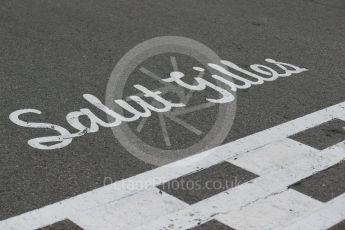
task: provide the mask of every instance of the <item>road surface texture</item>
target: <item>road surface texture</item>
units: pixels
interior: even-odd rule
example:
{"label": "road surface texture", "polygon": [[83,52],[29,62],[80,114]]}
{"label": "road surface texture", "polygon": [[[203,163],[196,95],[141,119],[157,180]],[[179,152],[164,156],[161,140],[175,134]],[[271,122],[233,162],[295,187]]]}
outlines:
{"label": "road surface texture", "polygon": [[[345,2],[341,0],[281,0],[249,1],[245,0],[215,1],[194,0],[179,1],[47,0],[2,0],[0,4],[0,178],[0,229],[37,229],[48,225],[48,229],[211,229],[345,229],[345,165],[342,161],[345,157],[345,103]],[[130,154],[114,136],[111,129],[107,128],[74,139],[72,143],[64,148],[46,151],[31,148],[26,141],[35,137],[54,135],[53,131],[20,127],[9,120],[10,113],[19,109],[30,108],[42,111],[41,115],[28,115],[24,119],[37,122],[48,122],[72,129],[66,121],[66,113],[92,107],[83,97],[86,92],[104,101],[108,81],[113,69],[122,56],[139,43],[158,36],[182,36],[201,42],[214,51],[220,58],[234,62],[245,68],[254,63],[264,64],[266,57],[309,69],[303,73],[237,91],[237,103],[235,120],[226,138],[209,159],[175,171],[170,167],[159,167],[145,162]],[[221,180],[222,184],[230,182],[231,186],[213,191],[207,189],[196,191],[172,189],[169,185],[176,179],[179,184],[184,179],[194,181]],[[122,179],[130,182],[147,181],[156,176],[161,177],[161,182],[144,191],[113,190]],[[104,188],[105,179],[114,184]],[[156,131],[151,129],[146,135],[155,135]],[[228,175],[236,175],[236,184]],[[178,136],[180,131],[175,129],[173,135]]]}

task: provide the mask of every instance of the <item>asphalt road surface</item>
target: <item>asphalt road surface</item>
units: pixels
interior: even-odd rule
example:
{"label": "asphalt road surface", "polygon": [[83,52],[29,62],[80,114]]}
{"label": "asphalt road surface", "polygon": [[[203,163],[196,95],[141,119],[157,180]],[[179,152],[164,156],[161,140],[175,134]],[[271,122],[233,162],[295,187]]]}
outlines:
{"label": "asphalt road surface", "polygon": [[[182,36],[201,42],[215,52],[221,59],[230,60],[245,68],[254,63],[264,64],[266,57],[303,67],[309,70],[290,77],[282,78],[246,89],[237,91],[237,103],[235,119],[223,143],[229,143],[244,137],[340,103],[345,102],[345,2],[341,0],[326,0],[204,1],[137,1],[83,0],[37,1],[3,0],[0,4],[0,137],[0,220],[4,220],[104,186],[105,178],[114,182],[146,172],[158,167],[131,155],[114,135],[111,128],[102,128],[97,132],[73,139],[72,143],[64,148],[44,151],[33,148],[27,144],[28,139],[55,134],[51,130],[20,127],[9,120],[9,114],[19,109],[30,108],[42,111],[41,115],[25,116],[26,120],[52,123],[73,130],[66,121],[66,113],[92,107],[82,96],[88,92],[105,102],[107,84],[113,69],[123,55],[139,43],[158,36]],[[324,184],[341,193],[345,192],[344,170],[344,166],[337,166]],[[165,143],[159,130],[151,129],[144,136],[154,136],[152,145],[159,146],[158,142]],[[311,195],[327,201],[327,191],[315,187]],[[340,142],[345,139],[341,129],[344,125],[339,116],[335,134]],[[180,194],[178,198],[190,204],[196,202],[187,194]],[[297,135],[291,138],[305,144],[313,141]],[[202,112],[197,119],[205,119],[205,130],[210,115]],[[261,174],[243,172],[244,178],[251,179]],[[296,191],[304,191],[310,182],[302,182]],[[155,69],[165,68],[163,59],[159,58]],[[171,128],[172,136],[182,135],[180,130]],[[315,141],[323,147],[322,143],[333,142],[325,138]],[[193,134],[187,134],[182,140],[193,141]],[[218,175],[227,175],[227,167],[219,171]],[[178,140],[174,144],[178,147],[182,142]],[[200,198],[205,197],[201,191]]]}

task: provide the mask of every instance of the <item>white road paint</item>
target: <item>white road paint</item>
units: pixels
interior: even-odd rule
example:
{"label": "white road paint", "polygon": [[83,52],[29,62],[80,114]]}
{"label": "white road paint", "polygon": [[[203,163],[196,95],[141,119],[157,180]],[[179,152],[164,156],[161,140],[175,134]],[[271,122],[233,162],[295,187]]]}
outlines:
{"label": "white road paint", "polygon": [[260,148],[233,157],[227,160],[229,162],[238,166],[254,173],[258,175],[264,175],[277,170],[281,168],[287,167],[288,165],[293,164],[302,159],[308,158],[312,159],[314,155],[318,150],[308,146],[300,143],[291,139],[284,139],[279,141],[278,141]]}
{"label": "white road paint", "polygon": [[303,159],[292,165],[259,177],[253,180],[204,200],[180,211],[161,217],[154,221],[144,226],[140,226],[134,230],[170,229],[174,230],[191,228],[215,218],[221,217],[223,215],[228,215],[231,213],[235,213],[244,208],[257,202],[286,191],[288,186],[300,180],[325,169],[345,159],[345,151],[344,143],[340,143],[334,147],[315,153],[314,158],[310,159]]}
{"label": "white road paint", "polygon": [[[19,116],[29,113],[41,114],[41,111],[34,109],[22,109],[14,111],[9,115],[9,119],[14,123],[20,126],[29,128],[52,129],[60,135],[35,138],[28,141],[28,143],[31,147],[43,150],[48,150],[62,148],[70,144],[74,138],[82,136],[88,133],[93,133],[99,131],[99,126],[108,128],[117,126],[124,122],[129,122],[144,118],[151,116],[151,111],[159,113],[168,112],[173,108],[186,107],[185,103],[175,103],[167,100],[160,96],[161,91],[152,91],[139,84],[135,84],[134,87],[141,92],[140,95],[154,99],[153,104],[157,103],[163,105],[163,108],[159,108],[148,103],[138,96],[134,95],[127,97],[142,107],[143,112],[138,111],[124,100],[114,98],[114,102],[133,115],[130,117],[126,117],[117,113],[106,106],[96,96],[89,94],[83,94],[84,99],[97,108],[111,117],[113,121],[110,123],[106,122],[95,115],[92,111],[87,108],[83,108],[78,111],[69,112],[66,116],[66,121],[78,132],[72,133],[62,127],[54,124],[48,123],[28,122],[21,120]],[[262,84],[266,81],[270,81],[275,80],[279,77],[285,77],[301,73],[308,70],[291,64],[276,61],[272,59],[265,59],[266,62],[273,64],[285,72],[279,74],[278,72],[267,66],[257,64],[251,65],[251,69],[256,72],[270,77],[271,78],[262,77],[239,67],[235,64],[229,61],[222,60],[221,63],[256,79],[258,81],[252,81],[234,74],[217,64],[208,63],[209,66],[228,76],[244,83],[244,85],[237,85],[231,81],[217,75],[212,75],[213,78],[226,84],[234,91],[238,89],[245,89],[255,85]],[[163,79],[142,67],[140,70],[149,75],[158,81],[162,81],[167,85],[171,85],[171,82],[175,82],[179,86],[194,91],[201,91],[208,87],[214,89],[223,96],[219,99],[214,99],[206,98],[207,101],[214,103],[229,103],[235,100],[234,94],[198,76],[194,78],[196,85],[186,83],[181,79],[185,76],[184,73],[177,71],[177,65],[176,60],[173,56],[171,60],[173,64],[174,71],[170,73],[170,77]],[[79,119],[84,116],[89,119],[91,125],[85,126]],[[197,71],[202,71],[202,67],[193,67]]]}
{"label": "white road paint", "polygon": [[216,219],[221,222],[239,230],[276,230],[294,222],[301,218],[305,217],[309,213],[311,213],[315,210],[322,207],[322,203],[303,194],[293,190],[287,190],[285,192],[271,196],[265,199],[262,199],[235,212],[230,212],[229,214],[219,215]]}
{"label": "white road paint", "polygon": [[158,217],[164,215],[186,208],[187,204],[165,193],[160,193],[158,189],[152,189],[139,193],[124,199],[109,203],[103,206],[92,209],[80,215],[76,215],[69,218],[72,221],[81,227],[86,230],[125,230],[132,229],[139,225],[144,225]]}
{"label": "white road paint", "polygon": [[[345,102],[344,102],[305,116],[218,147],[144,173],[94,190],[63,201],[4,220],[0,222],[0,229],[31,230],[48,225],[67,218],[86,225],[87,221],[82,218],[92,218],[85,214],[92,210],[108,210],[109,216],[125,208],[125,204],[130,208],[134,201],[130,201],[130,197],[135,196],[141,197],[154,207],[158,207],[162,216],[158,218],[156,212],[152,211],[152,216],[146,218],[156,220],[141,227],[142,220],[139,212],[135,214],[137,218],[129,219],[118,219],[119,222],[138,226],[138,229],[158,229],[164,225],[172,229],[186,229],[194,226],[211,218],[221,218],[221,213],[228,215],[256,202],[269,197],[275,194],[284,193],[289,185],[297,181],[337,163],[345,158],[344,143],[342,143],[322,151],[317,151],[312,155],[313,150],[306,146],[301,146],[285,138],[286,137],[328,121],[335,118],[344,119],[345,115]],[[165,194],[163,199],[169,200],[173,203],[166,206],[156,200],[157,196],[151,194],[156,190],[154,186],[213,165],[225,160],[230,161],[257,172],[262,175],[251,181],[202,201],[186,208],[180,201]],[[274,157],[271,152],[268,157],[259,164],[255,164],[254,160],[264,153],[259,148],[275,149],[283,144],[287,145],[280,151],[281,155]],[[144,184],[149,186],[138,188],[130,189],[122,184]],[[290,159],[286,152],[290,149],[297,149],[299,153],[294,153]],[[102,217],[95,217],[94,221],[100,222]],[[250,158],[248,152],[253,152],[253,159]],[[297,154],[301,154],[301,160],[296,159]],[[279,161],[296,162],[288,164]],[[192,164],[186,164],[186,160],[192,162]],[[238,162],[233,158],[238,157]],[[345,209],[344,204],[340,209]],[[118,206],[117,202],[123,204]],[[87,229],[98,229],[91,227]]]}
{"label": "white road paint", "polygon": [[312,214],[307,217],[300,220],[283,229],[286,230],[322,230],[327,229],[339,223],[345,219],[345,194],[343,194],[338,197],[322,205],[319,209],[314,211]]}

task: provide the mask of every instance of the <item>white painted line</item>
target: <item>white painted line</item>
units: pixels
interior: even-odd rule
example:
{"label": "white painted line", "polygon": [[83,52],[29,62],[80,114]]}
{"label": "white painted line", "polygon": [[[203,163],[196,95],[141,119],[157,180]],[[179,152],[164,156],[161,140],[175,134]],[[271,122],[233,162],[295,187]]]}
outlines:
{"label": "white painted line", "polygon": [[262,199],[235,212],[231,212],[225,215],[220,215],[215,219],[235,229],[246,230],[276,230],[288,225],[305,216],[312,211],[322,207],[322,203],[303,194],[290,189],[282,193],[271,196],[266,199]]}
{"label": "white painted line", "polygon": [[323,205],[323,207],[316,211],[311,215],[293,224],[288,227],[284,228],[284,230],[324,230],[328,229],[333,226],[342,221],[345,220],[345,194],[343,194],[338,197],[330,201]]}
{"label": "white painted line", "polygon": [[[282,139],[301,131],[328,121],[335,118],[341,119],[345,117],[345,102],[338,104],[277,126],[257,133],[238,140],[181,160],[124,180],[116,182],[112,184],[44,207],[4,220],[0,222],[0,229],[26,230],[31,230],[45,226],[82,213],[118,200],[128,197],[146,189],[151,189],[156,185],[210,166],[230,158]],[[129,189],[122,184],[152,184],[147,188]],[[262,194],[259,191],[258,195]]]}
{"label": "white painted line", "polygon": [[158,188],[148,191],[142,192],[121,200],[113,202],[101,207],[90,210],[82,214],[69,217],[69,219],[81,227],[86,230],[126,230],[131,229],[137,226],[146,224],[148,222],[152,221],[159,216],[164,215],[186,208],[188,205],[174,197],[173,197],[166,193],[160,193]]}
{"label": "white painted line", "polygon": [[274,195],[286,191],[288,186],[300,180],[318,172],[326,169],[345,159],[344,142],[315,153],[313,158],[302,159],[295,164],[290,165],[290,166],[257,178],[251,181],[204,200],[185,209],[159,218],[155,221],[143,226],[136,228],[136,230],[143,230],[164,229],[175,230],[192,228],[200,224],[223,215],[228,215],[232,212],[237,212],[247,206]]}

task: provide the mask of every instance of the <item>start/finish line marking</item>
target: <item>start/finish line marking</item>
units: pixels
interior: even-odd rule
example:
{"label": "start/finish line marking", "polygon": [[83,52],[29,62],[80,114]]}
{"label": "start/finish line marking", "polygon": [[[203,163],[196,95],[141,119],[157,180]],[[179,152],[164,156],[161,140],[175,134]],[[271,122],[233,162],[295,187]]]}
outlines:
{"label": "start/finish line marking", "polygon": [[[315,153],[314,157],[307,157],[300,159],[296,159],[296,162],[287,167],[283,167],[275,171],[269,172],[251,181],[205,200],[195,204],[177,212],[172,213],[153,220],[152,222],[137,228],[146,230],[159,229],[188,229],[213,219],[226,220],[228,224],[236,229],[255,229],[259,230],[276,229],[280,229],[277,227],[285,227],[292,219],[285,215],[290,211],[291,215],[298,219],[300,207],[296,207],[301,200],[305,203],[310,203],[311,198],[306,199],[297,197],[295,194],[293,198],[284,198],[280,208],[284,212],[284,206],[290,205],[291,211],[287,208],[287,212],[281,215],[286,218],[281,218],[281,223],[277,222],[276,212],[274,208],[278,204],[272,203],[272,197],[281,198],[285,192],[289,192],[288,186],[319,171],[321,171],[345,159],[344,142],[338,145]],[[259,208],[253,207],[262,201],[265,207],[261,212],[266,212],[266,217],[269,218],[266,223],[260,218],[255,221],[256,214]],[[320,202],[316,201],[310,206],[308,211],[314,211],[318,206]],[[272,228],[264,228],[268,222]],[[248,213],[253,213],[249,216],[245,214],[248,209]],[[299,200],[298,202],[290,203],[293,200]],[[301,214],[308,213],[305,209]],[[255,220],[250,222],[251,218]],[[236,215],[240,216],[235,219]]]}
{"label": "start/finish line marking", "polygon": [[[286,139],[287,137],[334,119],[340,119],[345,120],[345,102],[338,104],[282,124],[218,147],[138,175],[50,205],[4,220],[0,222],[0,229],[34,230],[63,220],[69,219],[84,229],[100,229],[104,230],[109,229],[135,229],[133,228],[144,229],[143,222],[146,229],[186,229],[194,227],[213,218],[225,223],[224,219],[234,211],[247,208],[255,210],[255,207],[250,207],[258,201],[276,195],[278,200],[303,200],[303,196],[286,189],[288,186],[302,179],[327,168],[345,159],[344,142],[320,151],[302,144],[297,146],[295,141]],[[161,193],[155,186],[214,165],[224,161],[228,161],[255,173],[260,176],[251,181],[199,202],[191,206],[166,193]],[[290,156],[285,153],[273,156],[269,150],[267,156],[259,152],[261,147],[269,149],[293,149],[297,151]],[[311,220],[319,215],[324,215],[321,203],[312,200],[311,210],[319,210],[314,216],[309,217]],[[337,219],[345,218],[344,212],[345,206],[340,207]],[[127,188],[124,184],[149,185],[139,188]],[[327,207],[335,212],[332,207],[338,205],[330,203]],[[243,221],[239,217],[237,225],[241,226]],[[271,203],[264,203],[264,207],[270,207]],[[98,211],[103,215],[95,215]],[[297,225],[303,225],[303,221]],[[234,159],[238,159],[238,164]]]}

